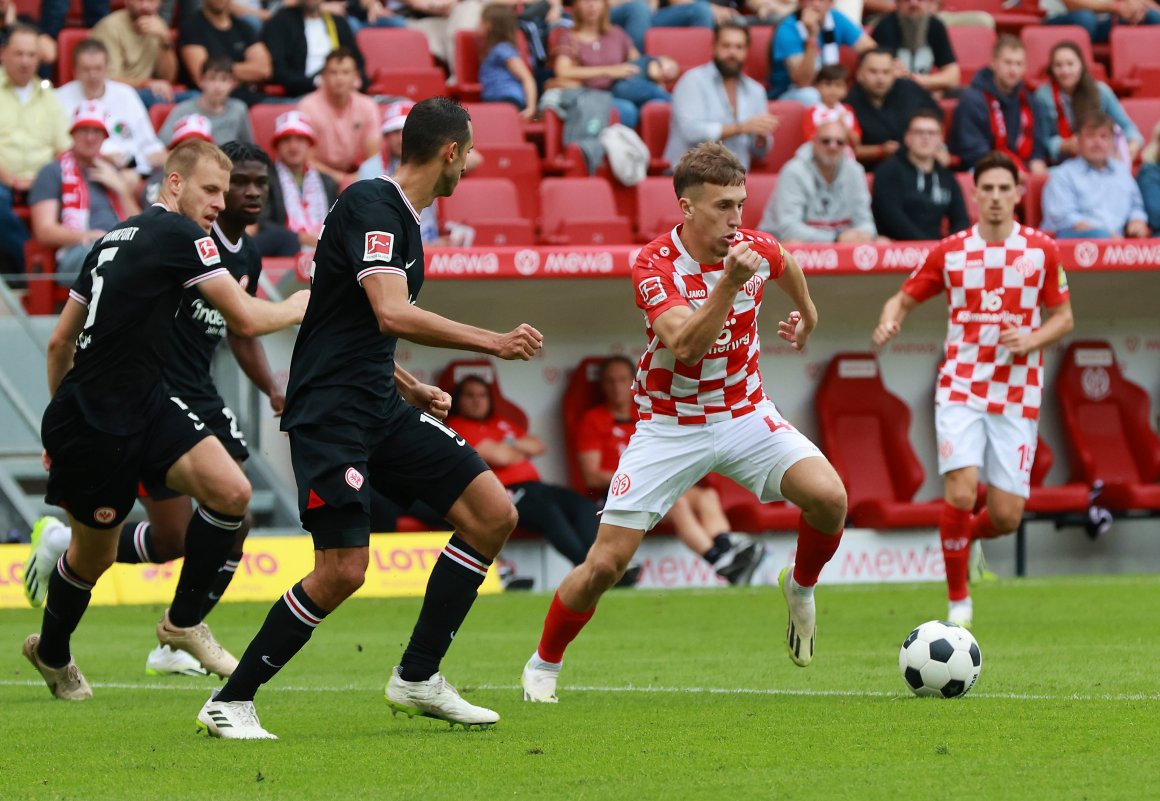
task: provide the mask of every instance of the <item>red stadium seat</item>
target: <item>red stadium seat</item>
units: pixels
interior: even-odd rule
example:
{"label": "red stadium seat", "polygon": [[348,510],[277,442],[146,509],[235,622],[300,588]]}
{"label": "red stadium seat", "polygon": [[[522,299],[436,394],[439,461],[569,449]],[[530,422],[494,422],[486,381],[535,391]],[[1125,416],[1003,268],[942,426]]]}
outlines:
{"label": "red stadium seat", "polygon": [[274,152],[273,141],[276,120],[278,116],[295,107],[287,104],[269,103],[262,103],[250,107],[249,114],[256,144],[273,157]]}
{"label": "red stadium seat", "polygon": [[618,244],[630,244],[634,241],[630,220],[616,213],[616,206],[612,188],[603,177],[548,178],[540,183],[541,230],[544,240],[552,244],[595,245]]}
{"label": "red stadium seat", "polygon": [[1072,481],[1089,485],[1101,480],[1105,486],[1098,503],[1114,511],[1137,510],[1160,511],[1160,439],[1151,428],[1150,397],[1142,388],[1123,377],[1109,342],[1092,340],[1072,342],[1068,347],[1056,380],[1056,391],[1061,411],[1061,422],[1069,444]]}
{"label": "red stadium seat", "polygon": [[1046,74],[1052,47],[1063,41],[1071,41],[1078,45],[1094,78],[1101,80],[1107,77],[1103,65],[1094,60],[1090,38],[1086,30],[1080,26],[1070,25],[1036,25],[1023,28],[1020,36],[1026,48],[1027,64],[1026,76],[1031,84],[1039,82]]}
{"label": "red stadium seat", "polygon": [[1160,97],[1148,97],[1144,98],[1126,98],[1121,101],[1124,110],[1141,131],[1145,141],[1149,141],[1153,130],[1160,121]]}
{"label": "red stadium seat", "polygon": [[767,172],[776,173],[793,156],[804,141],[802,123],[807,109],[804,105],[795,101],[771,101],[768,112],[779,119],[779,126],[775,132],[773,145],[765,158],[754,162],[752,170],[758,172]]}
{"label": "red stadium seat", "polygon": [[971,224],[978,223],[979,217],[979,211],[977,203],[975,199],[975,187],[973,177],[970,172],[960,172],[955,174],[964,198]]}
{"label": "red stadium seat", "polygon": [[473,176],[461,181],[455,192],[451,196],[441,199],[441,217],[444,222],[456,222],[466,224],[475,229],[474,245],[479,247],[527,245],[535,245],[535,236],[531,221],[520,214],[518,195],[514,184],[506,178]]}
{"label": "red stadium seat", "polygon": [[358,47],[364,55],[370,85],[367,94],[399,95],[418,100],[445,94],[447,90],[445,74],[436,65],[428,47],[426,36],[417,29],[364,27],[356,36]]}
{"label": "red stadium seat", "polygon": [[990,64],[993,47],[997,37],[995,31],[987,27],[975,26],[956,26],[948,28],[949,38],[961,71],[960,85],[968,86],[975,73]]}
{"label": "red stadium seat", "polygon": [[575,446],[578,426],[583,414],[589,409],[603,402],[604,398],[600,389],[598,371],[604,356],[590,356],[584,358],[573,371],[565,390],[562,402],[562,412],[565,443],[570,485],[578,492],[584,494],[588,492],[580,473]]}
{"label": "red stadium seat", "polygon": [[1048,174],[1029,174],[1024,175],[1025,191],[1022,201],[1022,211],[1020,218],[1024,224],[1034,228],[1039,228],[1043,221],[1042,202],[1042,197]]}
{"label": "red stadium seat", "polygon": [[638,242],[647,243],[681,223],[682,219],[674,192],[672,179],[665,176],[648,177],[636,186],[637,206],[636,227]]}
{"label": "red stadium seat", "polygon": [[770,63],[772,42],[775,27],[766,25],[758,25],[750,28],[751,40],[747,59],[744,69],[745,74],[762,84],[767,85],[770,77],[771,69]]}
{"label": "red stadium seat", "polygon": [[[480,33],[473,30],[461,30],[456,33],[455,44],[455,53],[457,81],[453,91],[462,102],[479,102],[482,89],[479,80],[479,71],[482,59]],[[522,31],[517,31],[517,46],[525,61],[530,61],[527,42]]]}
{"label": "red stadium seat", "polygon": [[742,227],[748,229],[757,229],[767,204],[775,189],[777,180],[777,174],[752,173],[747,177],[746,184],[747,197],[742,212]]}
{"label": "red stadium seat", "polygon": [[528,418],[526,413],[512,402],[503,396],[499,386],[498,374],[493,363],[486,359],[465,359],[451,361],[439,374],[435,384],[451,394],[459,382],[469,377],[479,377],[487,383],[491,393],[494,413],[522,428],[528,428]]}
{"label": "red stadium seat", "polygon": [[85,28],[64,28],[60,33],[57,39],[58,52],[57,57],[57,86],[62,85],[71,81],[75,78],[73,59],[73,52],[77,44],[89,38],[90,30]]}
{"label": "red stadium seat", "polygon": [[173,103],[157,103],[148,109],[149,116],[155,132],[159,132],[164,124],[170,113],[175,106]]}
{"label": "red stadium seat", "polygon": [[841,477],[848,493],[849,517],[854,526],[877,528],[936,527],[943,503],[942,499],[915,504],[911,499],[924,483],[925,472],[909,441],[911,414],[905,403],[887,390],[882,381],[875,356],[870,353],[839,353],[832,358],[819,385],[815,401],[823,449]]}
{"label": "red stadium seat", "polygon": [[712,60],[712,47],[713,33],[709,28],[691,27],[680,28],[672,27],[654,27],[647,30],[645,34],[645,53],[654,56],[667,56],[674,59],[678,64],[682,73],[690,68],[702,65]]}
{"label": "red stadium seat", "polygon": [[640,132],[641,138],[648,148],[650,155],[649,174],[657,175],[662,173],[671,166],[664,158],[671,122],[671,104],[667,102],[651,102],[644,105],[641,111]]}
{"label": "red stadium seat", "polygon": [[31,315],[46,315],[57,314],[69,297],[69,288],[58,283],[51,276],[56,271],[55,258],[55,249],[41,244],[30,238],[25,244],[25,274],[36,277],[28,281],[28,288],[22,299],[25,311]]}
{"label": "red stadium seat", "polygon": [[1154,70],[1160,70],[1160,50],[1156,31],[1147,26],[1114,25],[1112,29],[1110,40],[1111,64],[1111,77],[1113,85],[1119,90],[1128,91],[1134,94],[1139,90],[1145,88],[1144,78],[1150,76]]}
{"label": "red stadium seat", "polygon": [[1037,446],[1035,460],[1032,467],[1030,496],[1025,506],[1025,514],[1030,517],[1056,517],[1072,513],[1086,513],[1090,505],[1090,490],[1088,486],[1078,483],[1050,486],[1044,486],[1043,482],[1054,463],[1054,453],[1048,444],[1040,436]]}
{"label": "red stadium seat", "polygon": [[946,0],[942,5],[942,11],[981,11],[989,13],[994,20],[996,27],[1000,32],[1017,33],[1026,26],[1040,24],[1043,14],[1035,0],[1024,0],[1011,4],[1009,0]]}
{"label": "red stadium seat", "polygon": [[542,172],[539,154],[535,146],[526,141],[522,122],[514,106],[504,103],[470,103],[464,105],[471,116],[475,148],[484,158],[484,163],[473,171],[473,177],[502,177],[511,180],[516,186],[520,201],[521,214],[530,221],[538,217],[538,190]]}

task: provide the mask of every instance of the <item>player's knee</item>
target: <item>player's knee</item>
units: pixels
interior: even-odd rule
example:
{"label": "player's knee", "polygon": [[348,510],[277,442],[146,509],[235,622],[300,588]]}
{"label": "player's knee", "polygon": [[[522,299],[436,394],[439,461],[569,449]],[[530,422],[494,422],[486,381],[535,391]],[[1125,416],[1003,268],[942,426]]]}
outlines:
{"label": "player's knee", "polygon": [[208,506],[225,514],[241,516],[246,514],[252,495],[251,485],[244,475],[239,473],[239,475],[222,481],[209,493],[211,497],[206,499]]}
{"label": "player's knee", "polygon": [[339,600],[343,600],[352,595],[364,584],[369,555],[364,551],[360,560],[354,553],[348,558],[342,559],[333,569],[329,578],[336,595],[340,596]]}
{"label": "player's knee", "polygon": [[1005,508],[991,510],[990,515],[992,524],[996,530],[1002,534],[1007,534],[1015,531],[1018,527],[1022,519],[1022,508]]}
{"label": "player's knee", "polygon": [[952,506],[956,508],[969,510],[973,508],[977,499],[977,488],[961,484],[951,484],[946,487],[945,500]]}
{"label": "player's knee", "polygon": [[601,592],[617,584],[627,568],[627,562],[620,559],[618,555],[607,550],[598,550],[594,547],[588,555],[586,562],[591,578],[592,585]]}
{"label": "player's knee", "polygon": [[812,508],[813,516],[821,525],[814,524],[817,529],[828,531],[837,532],[844,526],[847,512],[848,502],[846,490],[840,479],[835,476],[821,484],[814,493]]}

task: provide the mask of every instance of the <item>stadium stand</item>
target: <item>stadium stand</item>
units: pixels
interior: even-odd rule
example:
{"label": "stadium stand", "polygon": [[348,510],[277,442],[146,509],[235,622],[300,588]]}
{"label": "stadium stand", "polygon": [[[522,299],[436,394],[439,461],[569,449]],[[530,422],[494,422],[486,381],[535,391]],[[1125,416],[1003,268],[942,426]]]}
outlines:
{"label": "stadium stand", "polygon": [[521,216],[518,195],[515,185],[506,178],[473,176],[462,181],[453,194],[440,200],[441,219],[449,223],[454,222],[469,225],[475,230],[474,244],[481,247],[535,244],[535,235],[532,220]]}
{"label": "stadium stand", "polygon": [[636,227],[637,240],[642,243],[649,243],[658,236],[668,231],[681,222],[681,216],[675,200],[672,179],[664,176],[647,178],[636,186],[637,204]]}
{"label": "stadium stand", "polygon": [[634,241],[631,222],[628,218],[615,213],[615,200],[612,189],[607,180],[601,177],[574,177],[570,178],[545,178],[540,185],[541,230],[543,240],[549,244],[593,245],[614,244],[630,244]]}
{"label": "stadium stand", "polygon": [[446,93],[446,79],[442,70],[437,67],[429,50],[426,36],[418,29],[365,27],[355,34],[359,49],[364,55],[370,86],[366,93],[410,97],[413,101]]}
{"label": "stadium stand", "polygon": [[764,85],[768,82],[771,69],[770,60],[772,44],[775,28],[771,26],[760,25],[750,27],[750,45],[746,63],[744,67],[745,74]]}
{"label": "stadium stand", "polygon": [[[479,102],[482,89],[479,79],[479,70],[482,62],[481,39],[479,33],[472,31],[457,31],[455,41],[457,83],[452,87],[447,87],[454,91],[456,97],[463,102]],[[525,61],[530,61],[528,44],[523,32],[517,32],[518,49]]]}
{"label": "stadium stand", "polygon": [[881,377],[876,357],[872,353],[847,352],[836,354],[827,365],[815,397],[821,447],[841,477],[848,491],[849,520],[851,525],[885,529],[937,526],[943,500],[913,503],[913,496],[925,481],[925,472],[909,440],[911,412],[904,402],[886,389]]}
{"label": "stadium stand", "polygon": [[747,195],[742,212],[742,228],[756,229],[760,221],[765,208],[776,187],[777,174],[766,174],[756,173],[747,177],[746,188]]}
{"label": "stadium stand", "polygon": [[804,105],[791,101],[771,101],[769,105],[769,113],[779,119],[779,125],[774,134],[773,144],[765,158],[755,161],[752,167],[752,172],[777,172],[787,161],[793,157],[797,150],[804,142],[803,125],[806,109]]}
{"label": "stadium stand", "polygon": [[1072,25],[1037,25],[1023,28],[1020,35],[1026,49],[1027,66],[1026,73],[1029,84],[1037,84],[1045,78],[1051,50],[1058,42],[1069,40],[1077,44],[1092,75],[1097,80],[1107,80],[1107,72],[1103,64],[1095,60],[1089,35],[1083,27]]}
{"label": "stadium stand", "polygon": [[1025,192],[1022,201],[1022,212],[1020,218],[1024,224],[1038,229],[1043,222],[1042,195],[1048,178],[1048,174],[1029,174],[1024,177]]}
{"label": "stadium stand", "polygon": [[946,0],[942,4],[942,10],[948,12],[986,12],[991,16],[999,33],[1017,33],[1026,26],[1038,25],[1042,20],[1043,14],[1035,0],[979,0]]}
{"label": "stadium stand", "polygon": [[664,55],[673,58],[677,63],[682,73],[690,68],[702,65],[712,60],[713,31],[707,28],[695,27],[653,27],[645,33],[645,53],[654,56]]}
{"label": "stadium stand", "polygon": [[271,103],[272,104],[260,104],[250,107],[249,112],[255,143],[273,158],[274,151],[273,140],[276,121],[278,116],[293,107],[288,105]]}
{"label": "stadium stand", "polygon": [[1062,424],[1068,442],[1072,481],[1092,485],[1102,481],[1103,488],[1099,503],[1115,512],[1139,511],[1160,512],[1160,439],[1151,428],[1151,403],[1146,391],[1123,376],[1111,345],[1107,341],[1084,340],[1071,343],[1066,350],[1056,381]]}
{"label": "stadium stand", "polygon": [[640,136],[648,148],[651,156],[648,171],[650,175],[658,175],[666,171],[672,166],[663,157],[668,139],[671,117],[671,103],[665,102],[652,102],[645,105],[642,109],[640,125]]}
{"label": "stadium stand", "polygon": [[542,176],[541,159],[535,146],[525,140],[523,125],[517,109],[508,103],[469,103],[465,105],[471,117],[475,148],[484,158],[484,163],[473,171],[473,177],[503,177],[511,180],[517,189],[522,214],[529,220],[537,219],[539,184]]}
{"label": "stadium stand", "polygon": [[1155,97],[1134,97],[1121,99],[1121,104],[1125,111],[1140,130],[1146,140],[1150,141],[1152,132],[1160,120],[1160,96]]}
{"label": "stadium stand", "polygon": [[960,83],[965,86],[969,85],[976,72],[989,65],[992,52],[997,36],[994,30],[979,26],[956,26],[948,28],[948,34],[961,71]]}
{"label": "stadium stand", "polygon": [[1139,95],[1143,92],[1151,92],[1150,96],[1160,95],[1160,86],[1155,85],[1160,76],[1160,34],[1149,26],[1114,26],[1110,35],[1111,83],[1117,92]]}
{"label": "stadium stand", "polygon": [[56,78],[56,85],[60,86],[71,81],[75,78],[73,54],[76,45],[88,38],[90,31],[84,28],[66,28],[61,31],[58,40],[58,52]]}

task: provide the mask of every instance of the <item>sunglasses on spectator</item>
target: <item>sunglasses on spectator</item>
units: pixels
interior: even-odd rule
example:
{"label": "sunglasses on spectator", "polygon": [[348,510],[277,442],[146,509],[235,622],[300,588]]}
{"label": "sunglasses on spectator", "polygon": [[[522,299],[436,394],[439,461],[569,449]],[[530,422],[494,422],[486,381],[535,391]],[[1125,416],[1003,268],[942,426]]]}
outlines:
{"label": "sunglasses on spectator", "polygon": [[828,146],[843,146],[847,143],[845,139],[834,137],[819,137],[818,141],[823,145]]}

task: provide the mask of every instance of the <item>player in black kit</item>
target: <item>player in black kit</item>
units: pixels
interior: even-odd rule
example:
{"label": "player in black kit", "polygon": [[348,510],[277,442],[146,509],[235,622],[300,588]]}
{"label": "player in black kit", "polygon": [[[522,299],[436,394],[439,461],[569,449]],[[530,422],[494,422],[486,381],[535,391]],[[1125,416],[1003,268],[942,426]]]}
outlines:
{"label": "player in black kit", "polygon": [[[203,295],[196,285],[184,291],[162,370],[167,395],[179,400],[207,426],[239,464],[249,457],[247,443],[235,416],[220,396],[211,376],[212,358],[225,336],[240,366],[257,387],[268,396],[275,414],[281,413],[285,395],[271,373],[260,339],[229,332],[224,318]],[[216,538],[196,555],[169,615],[183,625],[174,627],[166,616],[158,626],[159,645],[152,650],[145,663],[149,675],[205,675],[208,670],[228,677],[238,661],[210,637],[198,636],[207,630],[198,627],[220,599],[238,566],[249,525],[248,516],[233,538]],[[244,229],[258,220],[268,196],[270,158],[254,144],[231,142],[222,147],[233,164],[224,207],[210,231],[223,265],[248,294],[256,296],[262,259]],[[166,487],[163,476],[143,476],[142,486],[148,521],[122,529],[117,554],[117,563],[164,563],[185,555],[185,534],[194,512],[190,498]],[[33,607],[42,603],[49,575],[68,544],[68,528],[53,517],[38,522],[42,534],[35,541],[25,572],[25,593]],[[190,584],[208,590],[202,600],[184,590]]]}
{"label": "player in black kit", "polygon": [[395,176],[358,182],[342,194],[328,216],[315,256],[311,301],[293,353],[282,429],[288,432],[304,527],[313,535],[316,568],[276,603],[230,679],[198,714],[199,726],[215,736],[233,739],[274,739],[260,724],[251,699],[307,642],[316,626],[362,585],[368,564],[371,486],[405,506],[420,498],[453,524],[455,532],[437,560],[430,577],[420,615],[400,664],[391,674],[385,695],[393,710],[471,726],[487,726],[499,720],[496,712],[467,703],[439,673],[440,662],[471,606],[489,566],[514,528],[517,516],[502,485],[470,446],[443,424],[451,399],[441,390],[421,383],[393,362],[397,340],[487,353],[506,359],[530,359],[542,345],[542,335],[526,323],[503,335],[452,321],[413,305],[423,282],[424,262],[418,214],[440,196],[450,196],[461,178],[473,138],[466,110],[446,97],[419,102],[408,115],[403,132],[401,164]]}
{"label": "player in black kit", "polygon": [[206,142],[191,142],[176,149],[167,159],[160,203],[112,229],[90,251],[48,345],[48,378],[52,396],[41,427],[49,473],[46,500],[67,509],[74,537],[50,576],[41,633],[27,637],[22,650],[57,698],[83,701],[92,691],[72,659],[69,641],[89,602],[93,585],[115,558],[122,522],[134,504],[140,478],[158,481],[201,502],[186,531],[187,557],[175,600],[194,606],[206,591],[185,580],[186,572],[221,540],[232,540],[248,507],[250,488],[244,474],[206,424],[163,391],[162,367],[183,290],[194,286],[220,311],[231,330],[253,337],[300,321],[308,296],[298,295],[277,305],[249,297],[223,265],[218,247],[208,232],[224,206],[223,193],[229,183],[231,162],[218,148]]}

